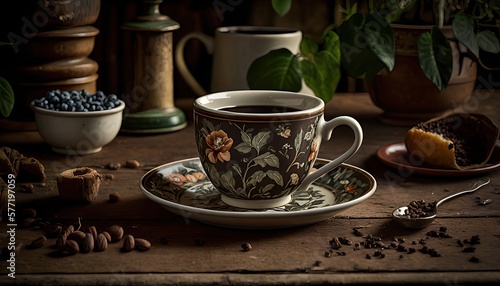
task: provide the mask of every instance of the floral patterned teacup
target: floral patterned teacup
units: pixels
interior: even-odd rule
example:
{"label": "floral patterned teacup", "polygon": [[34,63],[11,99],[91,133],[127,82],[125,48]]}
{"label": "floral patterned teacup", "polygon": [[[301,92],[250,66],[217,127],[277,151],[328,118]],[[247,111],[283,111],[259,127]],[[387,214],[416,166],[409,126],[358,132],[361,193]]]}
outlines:
{"label": "floral patterned teacup", "polygon": [[[363,137],[362,129],[356,120],[347,116],[341,116],[328,121],[324,120],[324,102],[315,96],[297,93],[277,91],[229,91],[206,95],[198,98],[194,104],[195,133],[200,161],[209,179],[221,194],[222,202],[236,207],[252,209],[277,207],[289,202],[294,191],[306,189],[318,178],[335,168],[355,154],[361,145]],[[351,128],[354,134],[354,142],[347,151],[319,169],[311,173],[322,139],[329,140],[333,129],[341,125],[345,125]]]}

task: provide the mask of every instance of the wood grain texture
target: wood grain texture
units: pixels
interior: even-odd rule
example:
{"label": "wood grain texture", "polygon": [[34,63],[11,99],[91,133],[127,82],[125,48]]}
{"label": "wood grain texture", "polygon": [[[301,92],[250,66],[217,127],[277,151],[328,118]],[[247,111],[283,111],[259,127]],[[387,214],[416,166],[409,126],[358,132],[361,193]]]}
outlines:
{"label": "wood grain texture", "polygon": [[[35,184],[34,194],[18,192],[16,198],[18,212],[27,207],[36,209],[39,217],[46,221],[60,223],[64,226],[77,223],[79,218],[83,228],[94,225],[99,233],[114,224],[122,225],[124,233],[149,240],[154,246],[147,252],[133,251],[126,253],[120,251],[123,242],[111,243],[104,252],[61,256],[54,250],[55,238],[50,238],[44,247],[37,249],[26,249],[31,241],[41,235],[40,231],[17,228],[16,241],[24,245],[16,256],[16,280],[7,279],[5,266],[0,269],[0,281],[2,285],[21,284],[59,284],[88,285],[94,284],[147,285],[193,285],[324,284],[342,283],[351,285],[397,284],[401,283],[453,285],[494,284],[500,281],[500,261],[497,254],[500,249],[500,171],[472,177],[435,177],[412,175],[386,167],[375,156],[376,150],[384,144],[401,141],[407,128],[380,124],[376,117],[382,112],[372,105],[367,94],[338,94],[327,106],[326,118],[349,114],[359,121],[366,133],[362,149],[347,162],[365,169],[377,179],[378,187],[374,195],[366,201],[326,221],[309,226],[286,229],[264,230],[231,229],[204,224],[185,217],[172,214],[142,195],[139,189],[139,180],[150,169],[169,162],[197,156],[192,121],[185,129],[171,133],[155,135],[133,135],[121,134],[99,153],[80,157],[57,155],[35,135],[23,133],[0,133],[0,142],[42,162],[46,169],[47,178],[44,184]],[[447,202],[440,207],[438,219],[426,229],[413,231],[403,229],[390,220],[390,212],[399,205],[404,205],[415,199],[434,200],[455,191],[462,190],[479,177],[491,177],[491,183],[474,193]],[[71,204],[59,198],[54,178],[63,170],[84,165],[94,168],[103,175],[113,175],[115,179],[102,181],[97,199],[90,204]],[[405,237],[405,246],[416,248],[417,252],[410,254],[386,248],[384,258],[374,257],[375,248],[355,250],[352,245],[333,250],[332,257],[325,257],[325,253],[330,251],[329,241],[334,237],[348,237],[354,243],[365,240],[353,235],[353,227],[360,228],[365,235],[379,236],[386,245],[396,237]],[[322,144],[319,158],[333,158],[349,146],[352,135],[346,128],[334,131],[333,139]],[[491,93],[488,98],[482,100],[477,111],[487,114],[499,125],[500,96]],[[472,235],[479,235],[481,240],[474,252],[465,253],[456,240],[470,239]],[[128,160],[138,160],[142,165],[136,169],[122,167],[118,171],[104,168],[107,163],[124,163]],[[442,257],[434,257],[419,252],[421,238],[440,253]],[[437,230],[442,226],[447,226],[447,232],[453,238],[434,238],[427,235],[428,230]],[[189,120],[192,100],[180,100],[175,103],[185,111]],[[0,224],[0,245],[5,246],[8,238],[6,224]],[[476,196],[493,199],[489,205],[479,206],[475,200]],[[121,195],[119,202],[109,202],[109,195],[115,191]],[[253,249],[245,253],[240,246],[245,242],[251,243]],[[476,257],[480,262],[470,262],[471,257]],[[344,251],[345,257],[336,253]]]}

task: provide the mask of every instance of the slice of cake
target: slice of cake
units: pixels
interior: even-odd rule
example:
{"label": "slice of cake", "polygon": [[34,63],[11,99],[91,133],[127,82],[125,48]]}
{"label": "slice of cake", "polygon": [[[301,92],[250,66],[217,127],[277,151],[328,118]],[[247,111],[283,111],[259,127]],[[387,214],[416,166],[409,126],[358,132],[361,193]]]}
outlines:
{"label": "slice of cake", "polygon": [[455,113],[436,118],[423,123],[419,123],[408,131],[405,138],[405,145],[410,155],[421,157],[426,163],[435,167],[462,170],[484,166],[488,161],[494,149],[496,143],[499,137],[499,129],[491,119],[486,116],[481,114],[465,113]]}

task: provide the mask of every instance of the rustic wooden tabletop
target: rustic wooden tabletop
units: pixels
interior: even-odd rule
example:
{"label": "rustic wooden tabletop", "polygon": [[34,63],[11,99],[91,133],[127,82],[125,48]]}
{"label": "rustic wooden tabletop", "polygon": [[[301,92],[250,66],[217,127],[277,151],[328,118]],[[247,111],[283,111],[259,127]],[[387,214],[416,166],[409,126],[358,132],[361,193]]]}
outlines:
{"label": "rustic wooden tabletop", "polygon": [[[34,191],[22,190],[19,182],[14,196],[17,227],[8,227],[4,220],[0,227],[0,240],[2,248],[12,242],[17,246],[15,252],[4,251],[0,271],[2,285],[20,284],[25,285],[160,285],[164,284],[187,285],[286,285],[341,284],[352,285],[423,284],[460,285],[497,284],[500,279],[500,172],[496,170],[481,174],[452,176],[417,174],[404,167],[398,169],[383,165],[376,155],[378,149],[387,144],[402,141],[408,128],[382,124],[377,118],[382,112],[371,103],[367,94],[339,94],[327,105],[326,118],[349,114],[357,119],[364,129],[364,142],[359,152],[347,162],[361,168],[373,175],[378,183],[376,192],[367,200],[324,221],[305,226],[277,229],[242,229],[209,225],[193,219],[188,214],[183,216],[171,213],[143,195],[139,188],[140,179],[149,170],[163,164],[197,156],[189,102],[181,101],[176,104],[186,112],[189,123],[185,129],[170,133],[151,135],[120,134],[99,153],[83,156],[66,156],[53,153],[36,132],[0,133],[1,145],[17,149],[23,154],[37,158],[44,165],[47,177],[43,184],[34,184]],[[22,212],[28,208],[36,209],[38,221],[85,228],[94,225],[99,233],[112,225],[122,225],[124,233],[149,240],[153,244],[149,251],[121,252],[122,242],[110,243],[105,251],[61,256],[54,247],[57,238],[51,238],[40,248],[30,249],[31,242],[43,234],[43,230],[21,227]],[[392,221],[390,215],[395,207],[420,199],[431,201],[466,188],[476,180],[489,176],[491,183],[472,194],[464,195],[441,205],[437,219],[429,227],[419,230],[406,230]],[[65,202],[58,195],[55,178],[62,170],[81,166],[92,167],[108,179],[103,180],[96,201],[84,205]],[[487,114],[500,126],[500,94],[487,92],[478,97],[467,110]],[[350,143],[351,134],[342,128],[334,132],[333,139],[322,144],[319,158],[333,159]],[[386,246],[396,239],[404,248],[389,247],[380,253],[380,248],[354,247],[370,239],[380,239]],[[141,167],[112,170],[105,167],[108,163],[124,163],[128,160],[138,160]],[[334,237],[346,237],[354,243],[333,251],[329,242]],[[434,237],[431,232],[443,231],[444,226],[449,237]],[[108,197],[113,191],[120,195],[120,201],[111,202]],[[242,243],[251,243],[251,251],[243,251]],[[478,204],[478,198],[491,200],[490,204]],[[355,235],[353,228],[359,229],[365,236],[359,237]],[[480,244],[470,243],[474,236],[479,236]]]}

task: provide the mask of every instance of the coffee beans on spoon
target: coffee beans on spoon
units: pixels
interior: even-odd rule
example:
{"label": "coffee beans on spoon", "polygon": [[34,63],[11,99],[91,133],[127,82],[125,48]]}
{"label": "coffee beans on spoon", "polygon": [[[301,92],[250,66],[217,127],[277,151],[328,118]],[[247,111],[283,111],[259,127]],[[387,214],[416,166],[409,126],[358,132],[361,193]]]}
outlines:
{"label": "coffee beans on spoon", "polygon": [[425,217],[434,214],[436,211],[436,201],[428,203],[423,200],[416,200],[411,202],[407,205],[407,209],[405,211],[405,215],[410,218],[414,218]]}

